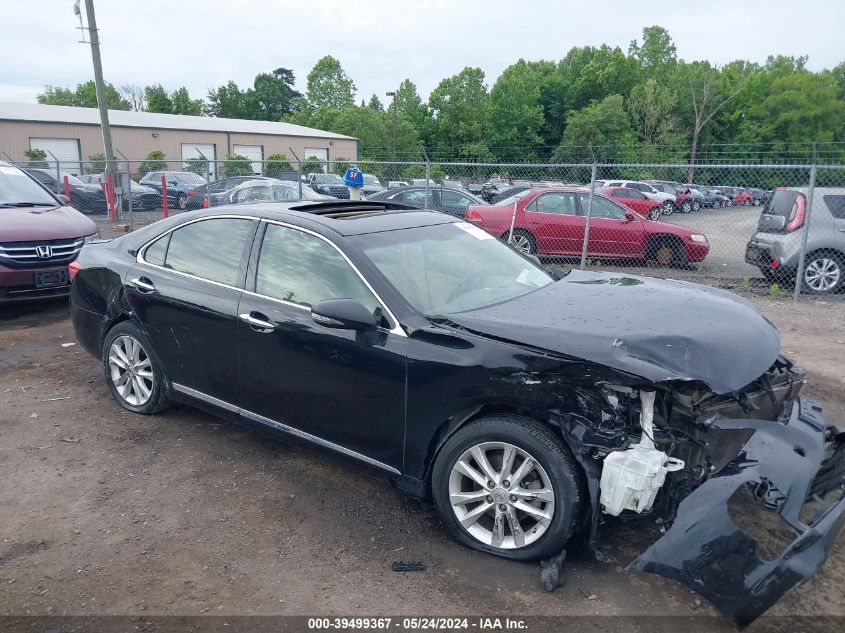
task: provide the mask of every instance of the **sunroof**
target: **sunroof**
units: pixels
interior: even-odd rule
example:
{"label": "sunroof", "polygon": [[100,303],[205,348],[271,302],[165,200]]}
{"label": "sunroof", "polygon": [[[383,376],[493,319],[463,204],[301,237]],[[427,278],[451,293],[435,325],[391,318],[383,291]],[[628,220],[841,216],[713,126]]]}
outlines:
{"label": "sunroof", "polygon": [[314,202],[288,207],[292,210],[330,217],[350,217],[394,210],[413,210],[417,208],[407,205],[390,202],[348,201],[332,201]]}

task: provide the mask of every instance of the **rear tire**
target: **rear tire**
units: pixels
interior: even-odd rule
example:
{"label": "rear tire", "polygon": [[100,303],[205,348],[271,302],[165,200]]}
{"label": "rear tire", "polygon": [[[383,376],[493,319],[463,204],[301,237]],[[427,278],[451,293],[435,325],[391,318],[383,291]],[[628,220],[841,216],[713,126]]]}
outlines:
{"label": "rear tire", "polygon": [[670,216],[676,209],[674,203],[670,200],[665,200],[662,206],[662,215]]}
{"label": "rear tire", "polygon": [[690,213],[693,209],[693,205],[692,204],[689,200],[685,200],[681,205],[681,209],[680,207],[681,212],[686,214]]}
{"label": "rear tire", "polygon": [[185,210],[187,206],[187,194],[181,193],[176,196],[175,200],[175,204],[177,208],[181,210]]}
{"label": "rear tire", "polygon": [[152,348],[151,342],[145,333],[131,321],[123,321],[111,328],[105,338],[102,350],[102,363],[107,384],[115,400],[126,409],[133,412],[146,415],[154,414],[165,410],[170,404],[166,396],[166,376]]}
{"label": "rear tire", "polygon": [[841,290],[845,284],[845,257],[838,253],[827,250],[813,252],[806,258],[802,281],[802,289],[805,293],[820,295],[832,294]]}
{"label": "rear tire", "polygon": [[527,561],[545,558],[560,552],[579,521],[584,496],[580,470],[561,438],[550,429],[533,420],[512,415],[500,414],[477,419],[461,428],[450,437],[436,458],[432,474],[433,497],[445,528],[459,542],[471,548],[513,560]]}

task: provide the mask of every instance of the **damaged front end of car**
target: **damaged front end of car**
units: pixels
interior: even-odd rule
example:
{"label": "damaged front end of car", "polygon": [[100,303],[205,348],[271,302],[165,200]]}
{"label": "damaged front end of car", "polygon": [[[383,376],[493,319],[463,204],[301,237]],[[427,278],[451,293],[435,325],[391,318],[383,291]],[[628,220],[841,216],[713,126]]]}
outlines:
{"label": "damaged front end of car", "polygon": [[791,589],[815,575],[845,520],[845,432],[824,422],[820,405],[800,394],[806,376],[784,357],[778,357],[769,370],[743,389],[718,395],[700,381],[669,381],[661,384],[598,384],[603,400],[592,402],[584,414],[562,414],[558,422],[586,474],[592,510],[588,520],[590,543],[601,558],[598,532],[602,515],[653,518],[662,536],[628,566],[627,570],[656,573],[684,584],[710,600],[718,610],[744,625],[755,619]]}

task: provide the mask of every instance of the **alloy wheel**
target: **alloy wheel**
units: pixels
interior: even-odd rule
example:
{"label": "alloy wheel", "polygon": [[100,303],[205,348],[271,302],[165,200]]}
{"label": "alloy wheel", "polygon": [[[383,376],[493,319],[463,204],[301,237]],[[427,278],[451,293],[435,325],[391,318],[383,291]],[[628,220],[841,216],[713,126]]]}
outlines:
{"label": "alloy wheel", "polygon": [[664,202],[662,214],[667,216],[672,214],[673,213],[675,209],[674,204],[670,201],[668,200]]}
{"label": "alloy wheel", "polygon": [[527,235],[515,233],[510,239],[510,244],[515,248],[521,252],[525,254],[531,254],[532,250],[530,240]]}
{"label": "alloy wheel", "polygon": [[822,293],[831,291],[839,284],[842,273],[841,267],[838,261],[832,258],[825,257],[821,257],[811,261],[805,268],[804,277],[805,282],[810,289],[816,292]]}
{"label": "alloy wheel", "polygon": [[650,209],[648,216],[649,219],[654,221],[658,220],[661,216],[661,207],[655,207]]}
{"label": "alloy wheel", "polygon": [[555,510],[555,495],[549,476],[539,462],[528,452],[512,444],[497,441],[480,443],[466,450],[452,466],[449,481],[449,500],[456,519],[471,536],[481,543],[499,549],[517,549],[530,545],[542,537],[550,526]]}
{"label": "alloy wheel", "polygon": [[130,406],[142,406],[150,399],[154,385],[154,375],[150,358],[138,340],[130,336],[124,335],[116,338],[109,347],[108,362],[110,377],[118,393]]}

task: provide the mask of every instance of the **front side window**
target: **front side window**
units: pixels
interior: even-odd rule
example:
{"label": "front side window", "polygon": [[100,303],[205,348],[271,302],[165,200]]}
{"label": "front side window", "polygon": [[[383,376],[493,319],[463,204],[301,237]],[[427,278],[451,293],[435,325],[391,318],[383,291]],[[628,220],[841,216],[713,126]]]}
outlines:
{"label": "front side window", "polygon": [[243,256],[246,244],[252,233],[253,221],[244,219],[218,218],[192,223],[177,229],[152,244],[144,253],[144,257],[147,262],[204,279],[232,286],[237,285]]}
{"label": "front side window", "polygon": [[335,248],[323,239],[297,229],[269,223],[262,241],[256,275],[255,293],[309,307],[322,300],[344,298],[356,299],[375,315],[380,308],[378,301],[359,276]]}
{"label": "front side window", "polygon": [[443,189],[441,192],[441,199],[444,206],[465,208],[474,202],[466,196],[454,191]]}
{"label": "front side window", "polygon": [[414,191],[408,191],[404,192],[397,197],[399,201],[413,206],[422,207],[426,207],[426,195],[424,190],[416,190]]}

